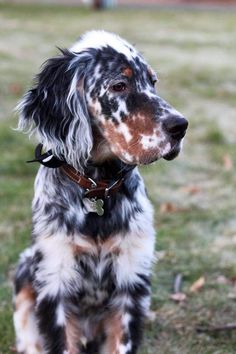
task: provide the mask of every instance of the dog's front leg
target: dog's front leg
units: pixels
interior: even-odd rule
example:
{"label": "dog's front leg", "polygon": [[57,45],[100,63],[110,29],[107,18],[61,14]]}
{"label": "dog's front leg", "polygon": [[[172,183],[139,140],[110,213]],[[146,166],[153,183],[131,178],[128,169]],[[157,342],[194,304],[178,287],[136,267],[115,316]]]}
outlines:
{"label": "dog's front leg", "polygon": [[116,303],[122,302],[122,306],[118,306],[116,310],[112,311],[105,321],[105,333],[106,339],[100,354],[136,354],[140,344],[142,336],[143,325],[146,313],[149,306],[149,292],[145,289],[145,294],[141,294],[137,295],[137,297],[132,294],[126,293],[122,298],[118,298],[113,301]]}
{"label": "dog's front leg", "polygon": [[79,322],[75,315],[78,304],[74,301],[71,307],[69,299],[73,297],[77,299],[77,294],[79,294],[79,289],[81,281],[79,272],[77,270],[76,262],[74,257],[73,248],[66,238],[51,235],[53,236],[39,240],[36,246],[38,257],[35,257],[34,264],[34,287],[36,291],[36,314],[39,331],[44,343],[45,353],[50,354],[80,354],[80,333]]}
{"label": "dog's front leg", "polygon": [[[54,298],[47,296],[39,302],[37,306],[36,313],[39,330],[43,340],[45,351],[45,353],[50,354],[62,354],[66,350],[65,333],[65,329],[64,324],[60,318],[60,301],[59,297]],[[61,317],[63,316],[61,313]]]}

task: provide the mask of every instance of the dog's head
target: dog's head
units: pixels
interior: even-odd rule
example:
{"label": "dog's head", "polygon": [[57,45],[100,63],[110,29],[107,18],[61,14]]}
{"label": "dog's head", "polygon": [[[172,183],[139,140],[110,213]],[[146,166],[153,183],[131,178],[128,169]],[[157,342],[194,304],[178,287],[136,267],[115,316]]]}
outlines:
{"label": "dog's head", "polygon": [[116,35],[102,31],[91,31],[86,34],[69,50],[63,50],[61,55],[48,60],[37,77],[34,88],[27,92],[19,106],[20,114],[20,129],[30,126],[37,134],[46,149],[51,149],[56,156],[65,158],[68,163],[82,170],[89,158],[97,162],[116,157],[129,164],[147,164],[161,158],[172,159],[178,155],[188,124],[184,117],[157,95],[155,88],[156,75],[140,54],[128,43]]}

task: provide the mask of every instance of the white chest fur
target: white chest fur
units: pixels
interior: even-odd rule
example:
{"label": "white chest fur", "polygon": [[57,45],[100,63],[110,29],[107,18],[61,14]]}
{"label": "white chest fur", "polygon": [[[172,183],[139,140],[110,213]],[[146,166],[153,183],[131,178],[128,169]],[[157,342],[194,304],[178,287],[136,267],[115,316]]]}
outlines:
{"label": "white chest fur", "polygon": [[39,300],[47,295],[56,296],[59,294],[66,294],[73,290],[84,286],[87,280],[80,271],[79,266],[80,259],[87,263],[86,267],[90,269],[94,274],[94,278],[99,282],[103,278],[106,271],[108,262],[111,264],[115,278],[116,285],[120,287],[137,282],[139,274],[149,275],[153,259],[155,236],[152,224],[152,215],[149,210],[148,216],[141,213],[138,220],[137,218],[130,223],[130,231],[125,234],[119,234],[113,235],[103,242],[99,238],[95,241],[85,236],[79,235],[75,235],[73,239],[63,234],[57,234],[46,237],[40,237],[35,246],[35,250],[41,251],[42,257],[36,275],[36,279],[41,285]]}
{"label": "white chest fur", "polygon": [[[153,259],[155,239],[155,233],[153,227],[153,209],[146,195],[144,185],[141,179],[138,187],[134,193],[134,198],[141,207],[140,211],[135,213],[129,211],[134,207],[127,198],[123,198],[119,208],[120,217],[126,219],[130,214],[128,231],[119,232],[114,233],[102,240],[97,234],[96,239],[84,234],[76,233],[67,235],[65,227],[56,227],[57,219],[50,223],[45,215],[38,217],[38,214],[45,210],[46,203],[52,203],[52,199],[58,194],[53,190],[45,190],[45,184],[41,182],[45,177],[45,170],[41,168],[38,188],[44,197],[38,198],[38,194],[35,195],[34,205],[36,206],[38,200],[38,206],[34,211],[34,231],[36,238],[36,242],[34,246],[34,251],[39,251],[42,256],[39,262],[35,276],[35,283],[39,288],[39,301],[47,295],[55,297],[59,294],[68,294],[83,287],[86,292],[90,287],[88,277],[84,272],[80,263],[82,262],[89,271],[93,281],[99,288],[100,282],[104,277],[110,268],[112,268],[113,280],[117,287],[122,287],[139,281],[139,275],[149,276],[150,271]],[[81,214],[82,210],[75,205],[67,205],[69,215],[75,216],[81,221],[85,216]],[[52,178],[51,174],[48,178]]]}

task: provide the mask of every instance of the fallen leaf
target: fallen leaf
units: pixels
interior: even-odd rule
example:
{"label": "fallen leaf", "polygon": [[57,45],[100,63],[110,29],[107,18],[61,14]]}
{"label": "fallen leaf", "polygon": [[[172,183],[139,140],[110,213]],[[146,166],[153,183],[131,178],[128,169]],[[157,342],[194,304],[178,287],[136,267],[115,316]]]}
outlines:
{"label": "fallen leaf", "polygon": [[190,185],[186,186],[180,189],[184,192],[192,195],[194,195],[200,193],[202,189],[199,187],[195,185]]}
{"label": "fallen leaf", "polygon": [[162,203],[160,206],[160,212],[164,214],[165,213],[174,213],[180,211],[181,211],[183,210],[172,203],[168,202],[166,203]]}
{"label": "fallen leaf", "polygon": [[194,282],[190,288],[190,292],[194,292],[192,293],[199,291],[205,284],[205,277],[201,276],[203,277],[201,277],[196,281]]}
{"label": "fallen leaf", "polygon": [[21,85],[17,83],[13,83],[9,85],[9,89],[10,93],[15,94],[13,95],[18,95],[22,94],[23,89]]}
{"label": "fallen leaf", "polygon": [[186,294],[180,292],[178,293],[172,294],[170,295],[170,299],[171,299],[176,302],[184,302],[182,301],[186,300]]}
{"label": "fallen leaf", "polygon": [[236,283],[236,276],[232,276],[230,279],[230,281],[234,283],[235,281]]}
{"label": "fallen leaf", "polygon": [[231,171],[233,167],[233,162],[231,157],[229,156],[231,155],[225,154],[223,157],[223,164],[225,171]]}

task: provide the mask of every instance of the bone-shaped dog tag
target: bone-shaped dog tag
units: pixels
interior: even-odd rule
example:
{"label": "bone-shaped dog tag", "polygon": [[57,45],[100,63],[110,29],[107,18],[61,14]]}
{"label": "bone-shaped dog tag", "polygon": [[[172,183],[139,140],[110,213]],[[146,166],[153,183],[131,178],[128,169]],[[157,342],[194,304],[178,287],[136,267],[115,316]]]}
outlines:
{"label": "bone-shaped dog tag", "polygon": [[91,213],[97,213],[97,215],[102,216],[104,213],[103,204],[104,206],[104,201],[101,199],[93,199],[85,198],[84,197],[83,202],[87,213],[93,212]]}
{"label": "bone-shaped dog tag", "polygon": [[102,216],[104,213],[104,208],[103,210],[104,202],[102,199],[98,199],[96,200],[95,201],[96,209],[96,213],[100,216]]}

